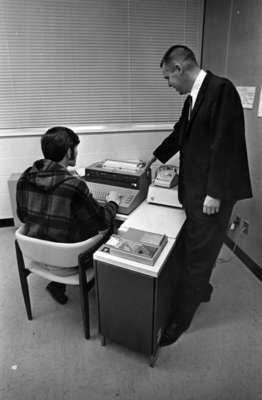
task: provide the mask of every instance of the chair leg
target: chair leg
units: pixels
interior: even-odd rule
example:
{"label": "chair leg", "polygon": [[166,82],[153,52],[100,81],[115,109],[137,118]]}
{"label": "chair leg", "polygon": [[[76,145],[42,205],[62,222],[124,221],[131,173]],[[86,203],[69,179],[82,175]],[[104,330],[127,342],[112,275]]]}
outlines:
{"label": "chair leg", "polygon": [[25,268],[23,256],[19,246],[17,240],[15,240],[15,244],[17,260],[19,274],[22,291],[26,310],[28,319],[32,321],[32,315],[30,299],[28,285],[27,276],[31,273]]}
{"label": "chair leg", "polygon": [[80,288],[80,301],[82,314],[84,331],[85,338],[88,339],[90,338],[90,333],[89,314],[89,295],[87,291],[86,284],[86,283],[83,279],[82,284],[81,282],[79,286]]}
{"label": "chair leg", "polygon": [[[80,301],[83,321],[84,329],[84,334],[86,339],[90,339],[90,332],[89,311],[89,293],[90,289],[94,286],[94,279],[91,281],[87,283],[86,278],[86,263],[87,259],[83,257],[83,259],[80,255],[79,260],[79,279],[80,297]],[[91,255],[88,261],[92,263],[92,257]]]}

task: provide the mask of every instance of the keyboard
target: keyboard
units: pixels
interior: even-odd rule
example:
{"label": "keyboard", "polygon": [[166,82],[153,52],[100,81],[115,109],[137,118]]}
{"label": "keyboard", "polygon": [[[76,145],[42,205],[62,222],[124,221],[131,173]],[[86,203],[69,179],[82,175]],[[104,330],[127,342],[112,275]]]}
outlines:
{"label": "keyboard", "polygon": [[100,203],[106,203],[106,198],[109,192],[108,191],[98,190],[92,190],[92,194],[95,199]]}
{"label": "keyboard", "polygon": [[[101,190],[95,190],[91,192],[93,196],[99,203],[106,203],[106,198],[109,192]],[[129,194],[123,195],[119,193],[120,197],[121,195],[120,202],[120,206],[129,206],[133,200],[135,196],[133,194]]]}
{"label": "keyboard", "polygon": [[88,187],[94,198],[99,204],[104,205],[107,201],[106,199],[109,192],[114,191],[118,193],[121,197],[119,206],[118,213],[123,214],[129,214],[138,204],[138,200],[139,200],[138,196],[139,194],[138,190],[125,188],[123,187],[105,185],[92,182],[87,182]]}

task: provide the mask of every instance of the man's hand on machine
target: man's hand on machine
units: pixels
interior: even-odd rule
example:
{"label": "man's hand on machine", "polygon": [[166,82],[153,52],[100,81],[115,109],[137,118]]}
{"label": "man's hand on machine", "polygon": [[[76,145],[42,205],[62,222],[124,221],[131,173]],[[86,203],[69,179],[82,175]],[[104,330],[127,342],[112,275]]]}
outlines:
{"label": "man's hand on machine", "polygon": [[122,196],[117,192],[115,191],[111,191],[107,194],[106,199],[107,202],[112,201],[114,202],[119,206],[121,199]]}
{"label": "man's hand on machine", "polygon": [[146,169],[151,168],[149,167],[153,164],[152,163],[156,161],[156,157],[154,156],[152,157],[146,162],[145,167]]}

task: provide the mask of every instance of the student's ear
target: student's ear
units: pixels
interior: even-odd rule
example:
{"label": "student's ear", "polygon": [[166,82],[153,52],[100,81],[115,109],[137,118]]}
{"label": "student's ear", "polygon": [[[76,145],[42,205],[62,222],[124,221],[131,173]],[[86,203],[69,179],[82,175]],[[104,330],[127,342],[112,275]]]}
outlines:
{"label": "student's ear", "polygon": [[67,159],[70,160],[71,158],[71,148],[68,148],[67,152],[66,153]]}
{"label": "student's ear", "polygon": [[70,160],[74,160],[75,158],[74,149],[72,148],[70,148]]}
{"label": "student's ear", "polygon": [[75,159],[75,156],[74,149],[70,147],[69,149],[68,147],[67,155],[69,160],[71,161]]}

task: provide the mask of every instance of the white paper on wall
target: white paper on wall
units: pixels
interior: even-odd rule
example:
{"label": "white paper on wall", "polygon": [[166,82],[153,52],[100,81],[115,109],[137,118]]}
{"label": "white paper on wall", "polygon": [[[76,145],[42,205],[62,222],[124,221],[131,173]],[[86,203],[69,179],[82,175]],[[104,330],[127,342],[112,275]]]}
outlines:
{"label": "white paper on wall", "polygon": [[261,85],[260,94],[258,109],[258,117],[262,117],[262,87]]}
{"label": "white paper on wall", "polygon": [[248,109],[252,109],[254,104],[255,94],[256,91],[256,87],[250,86],[237,86],[237,89],[240,96],[241,101],[243,108]]}

